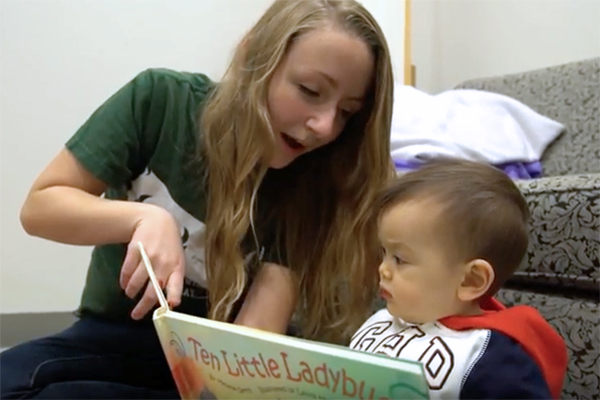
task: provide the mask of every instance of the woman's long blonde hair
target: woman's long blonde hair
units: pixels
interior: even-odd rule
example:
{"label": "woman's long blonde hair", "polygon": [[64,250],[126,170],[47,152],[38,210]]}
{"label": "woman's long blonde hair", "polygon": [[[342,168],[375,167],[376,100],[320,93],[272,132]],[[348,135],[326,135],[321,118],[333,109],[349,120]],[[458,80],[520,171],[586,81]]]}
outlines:
{"label": "woman's long blonde hair", "polygon": [[[389,141],[392,108],[393,82],[389,51],[382,31],[372,16],[358,2],[350,0],[276,0],[242,40],[225,75],[208,100],[200,118],[202,152],[208,163],[208,200],[206,254],[211,319],[230,320],[234,303],[242,297],[248,277],[240,244],[248,231],[252,232],[258,248],[259,239],[255,231],[256,217],[260,216],[259,224],[273,226],[277,240],[282,247],[283,261],[297,276],[299,298],[297,312],[299,327],[304,337],[341,343],[348,338],[369,313],[375,294],[379,256],[375,219],[371,208],[377,191],[384,185],[391,172]],[[267,100],[268,83],[290,47],[301,34],[331,25],[365,41],[371,49],[375,62],[373,81],[363,109],[351,118],[341,135],[331,144],[304,155],[282,170],[269,170],[268,165],[273,153],[274,135],[270,127]],[[268,213],[257,213],[259,206]]]}

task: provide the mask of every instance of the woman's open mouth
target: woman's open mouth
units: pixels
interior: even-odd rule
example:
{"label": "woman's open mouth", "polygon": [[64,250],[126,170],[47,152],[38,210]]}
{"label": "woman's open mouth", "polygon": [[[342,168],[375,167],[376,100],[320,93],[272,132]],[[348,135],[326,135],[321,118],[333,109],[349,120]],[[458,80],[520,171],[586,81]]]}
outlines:
{"label": "woman's open mouth", "polygon": [[301,151],[304,150],[305,146],[301,143],[295,139],[288,135],[282,132],[281,136],[283,140],[286,144],[289,147],[293,150],[297,151]]}

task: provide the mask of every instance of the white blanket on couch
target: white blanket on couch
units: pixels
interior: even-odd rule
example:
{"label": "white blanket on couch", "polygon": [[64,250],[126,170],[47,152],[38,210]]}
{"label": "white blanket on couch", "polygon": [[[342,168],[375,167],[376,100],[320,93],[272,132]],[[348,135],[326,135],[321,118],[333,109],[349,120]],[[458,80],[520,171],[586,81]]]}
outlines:
{"label": "white blanket on couch", "polygon": [[450,90],[437,95],[430,95],[410,86],[396,85],[394,96],[391,141],[392,156],[395,161],[418,163],[441,157],[454,157],[495,164],[511,162],[531,162],[540,160],[545,149],[562,131],[564,127],[559,123],[541,115],[519,101],[506,96],[490,92],[474,90]]}

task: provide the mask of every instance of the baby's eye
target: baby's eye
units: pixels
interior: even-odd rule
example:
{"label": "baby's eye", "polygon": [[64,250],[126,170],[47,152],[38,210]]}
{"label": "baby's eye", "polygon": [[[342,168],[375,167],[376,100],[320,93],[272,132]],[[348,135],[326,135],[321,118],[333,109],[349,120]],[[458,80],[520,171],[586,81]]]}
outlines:
{"label": "baby's eye", "polygon": [[395,263],[398,265],[404,264],[405,262],[401,257],[395,256],[393,258]]}

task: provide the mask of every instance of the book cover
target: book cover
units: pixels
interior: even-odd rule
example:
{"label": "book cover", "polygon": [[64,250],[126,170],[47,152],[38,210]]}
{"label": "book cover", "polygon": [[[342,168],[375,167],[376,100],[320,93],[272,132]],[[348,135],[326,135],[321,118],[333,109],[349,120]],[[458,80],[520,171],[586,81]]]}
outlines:
{"label": "book cover", "polygon": [[182,399],[428,399],[428,386],[421,363],[361,352],[340,346],[286,336],[183,314],[170,310],[154,274],[149,260],[140,244],[140,251],[150,277],[159,297],[160,307],[153,314],[154,325]]}

